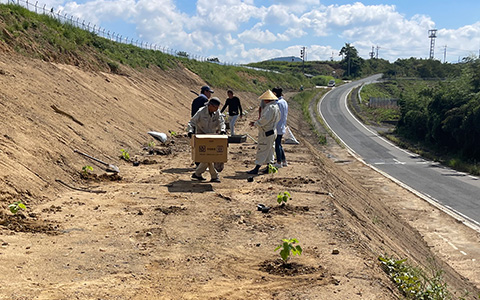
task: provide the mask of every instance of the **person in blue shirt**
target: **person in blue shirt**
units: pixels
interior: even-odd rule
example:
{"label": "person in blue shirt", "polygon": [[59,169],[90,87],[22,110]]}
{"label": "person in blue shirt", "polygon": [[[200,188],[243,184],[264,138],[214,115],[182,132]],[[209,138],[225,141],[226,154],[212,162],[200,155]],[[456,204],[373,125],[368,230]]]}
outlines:
{"label": "person in blue shirt", "polygon": [[191,107],[191,118],[195,115],[197,111],[207,103],[211,96],[214,92],[210,87],[206,85],[201,88],[201,92],[199,96],[193,100]]}
{"label": "person in blue shirt", "polygon": [[284,150],[282,144],[282,138],[286,131],[286,126],[288,114],[288,105],[287,101],[283,97],[283,90],[277,87],[272,89],[272,92],[278,97],[277,104],[279,108],[280,112],[280,120],[277,124],[276,128],[277,134],[275,141],[275,145],[276,163],[273,165],[278,168],[289,166],[286,159]]}

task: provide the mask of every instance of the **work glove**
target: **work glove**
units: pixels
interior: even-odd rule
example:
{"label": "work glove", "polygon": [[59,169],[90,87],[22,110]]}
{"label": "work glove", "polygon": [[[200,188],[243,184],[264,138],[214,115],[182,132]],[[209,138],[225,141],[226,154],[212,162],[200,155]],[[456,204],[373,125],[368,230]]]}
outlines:
{"label": "work glove", "polygon": [[191,138],[193,134],[192,132],[188,132],[187,134],[189,138]]}

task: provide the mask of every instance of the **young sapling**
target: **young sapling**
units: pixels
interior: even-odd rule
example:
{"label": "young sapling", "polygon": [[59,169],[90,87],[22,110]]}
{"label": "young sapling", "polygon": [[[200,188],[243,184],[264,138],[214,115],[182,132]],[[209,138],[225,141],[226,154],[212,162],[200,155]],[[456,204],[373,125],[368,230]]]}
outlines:
{"label": "young sapling", "polygon": [[155,147],[156,145],[154,141],[150,141],[148,144],[148,148],[151,149]]}
{"label": "young sapling", "polygon": [[11,213],[15,214],[20,210],[18,209],[22,209],[26,210],[26,206],[20,201],[16,201],[16,202],[10,204],[8,207],[11,212]]}
{"label": "young sapling", "polygon": [[124,149],[122,149],[120,150],[122,154],[121,155],[121,159],[123,159],[128,162],[129,160],[130,162],[130,155],[128,151]]}
{"label": "young sapling", "polygon": [[277,196],[277,202],[283,206],[284,206],[291,197],[290,193],[288,191],[284,191],[286,192],[280,193]]}
{"label": "young sapling", "polygon": [[268,174],[278,173],[276,172],[278,172],[278,168],[277,168],[271,164],[268,164],[267,171],[268,169]]}
{"label": "young sapling", "polygon": [[88,175],[90,171],[93,171],[93,167],[89,165],[86,165],[82,167],[82,171],[83,175],[86,175],[84,176]]}
{"label": "young sapling", "polygon": [[300,245],[293,245],[299,242],[297,239],[293,238],[291,239],[282,239],[283,243],[276,247],[274,251],[281,249],[280,254],[284,264],[287,264],[289,258],[293,255],[298,255],[300,256],[303,250],[302,249]]}

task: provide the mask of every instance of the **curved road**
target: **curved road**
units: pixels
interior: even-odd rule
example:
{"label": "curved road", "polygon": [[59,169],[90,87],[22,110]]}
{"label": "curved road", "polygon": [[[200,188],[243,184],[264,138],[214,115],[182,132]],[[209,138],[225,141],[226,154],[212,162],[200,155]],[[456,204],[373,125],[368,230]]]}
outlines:
{"label": "curved road", "polygon": [[327,93],[318,105],[318,110],[328,126],[355,156],[378,171],[390,177],[423,198],[437,206],[442,208],[448,213],[463,221],[469,226],[479,231],[480,227],[480,182],[478,178],[443,167],[437,163],[425,160],[418,156],[401,149],[379,136],[374,130],[367,127],[357,120],[349,110],[347,106],[347,96],[352,89],[364,83],[372,82],[380,78],[380,74],[368,78],[339,86]]}

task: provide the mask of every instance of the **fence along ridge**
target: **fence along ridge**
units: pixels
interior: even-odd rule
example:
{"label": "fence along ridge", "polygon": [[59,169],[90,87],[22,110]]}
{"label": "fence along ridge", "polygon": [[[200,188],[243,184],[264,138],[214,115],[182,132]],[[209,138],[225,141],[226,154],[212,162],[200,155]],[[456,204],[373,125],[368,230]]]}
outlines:
{"label": "fence along ridge", "polygon": [[[180,51],[164,46],[160,46],[156,44],[140,41],[140,45],[138,39],[129,38],[129,37],[117,34],[99,26],[91,25],[91,22],[86,23],[85,19],[80,22],[78,16],[75,21],[73,16],[67,16],[67,13],[62,15],[61,11],[55,12],[53,6],[51,9],[47,9],[45,3],[42,7],[38,6],[38,0],[34,3],[27,0],[7,0],[7,4],[15,4],[23,7],[38,14],[40,10],[43,15],[48,15],[62,23],[67,23],[81,29],[86,30],[97,35],[115,42],[132,45],[142,49],[158,51],[167,54],[203,62],[210,61],[210,58],[205,57],[189,53],[185,51]],[[222,65],[239,65],[233,63],[219,62]]]}

